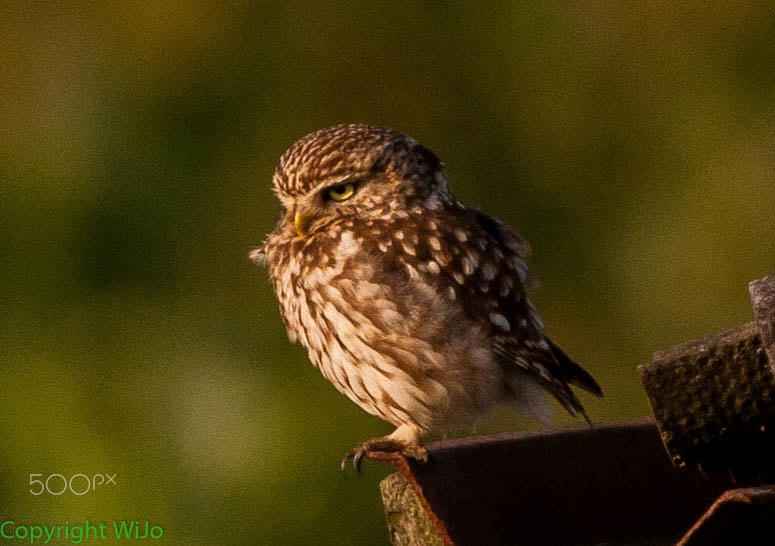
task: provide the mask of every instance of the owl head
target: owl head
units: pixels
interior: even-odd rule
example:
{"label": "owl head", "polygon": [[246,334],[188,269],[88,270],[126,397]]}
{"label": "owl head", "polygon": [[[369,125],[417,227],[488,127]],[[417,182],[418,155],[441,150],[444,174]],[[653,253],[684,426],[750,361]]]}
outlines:
{"label": "owl head", "polygon": [[274,191],[284,207],[284,217],[293,222],[296,233],[301,237],[341,216],[354,216],[366,219],[384,214],[388,211],[419,206],[434,208],[451,199],[441,161],[429,150],[410,137],[382,127],[359,124],[348,124],[329,127],[307,135],[290,146],[279,159],[273,178]]}

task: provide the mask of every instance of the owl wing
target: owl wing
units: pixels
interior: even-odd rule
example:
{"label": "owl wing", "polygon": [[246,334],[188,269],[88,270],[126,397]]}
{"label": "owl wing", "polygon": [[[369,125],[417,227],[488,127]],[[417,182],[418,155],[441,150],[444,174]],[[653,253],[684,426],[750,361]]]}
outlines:
{"label": "owl wing", "polygon": [[[459,227],[455,231],[462,229],[470,240],[457,252],[450,252],[456,256],[446,269],[459,282],[461,271],[467,278],[458,288],[467,301],[466,310],[482,323],[489,324],[494,353],[497,361],[506,369],[524,372],[535,378],[541,386],[552,394],[574,416],[581,414],[588,421],[582,405],[568,385],[575,385],[601,397],[602,392],[596,381],[543,333],[543,325],[535,309],[526,296],[525,288],[534,282],[534,276],[526,262],[530,247],[512,228],[495,218],[479,211],[467,209],[465,214],[458,216]],[[446,235],[445,239],[460,242],[459,232]]]}
{"label": "owl wing", "polygon": [[585,390],[599,397],[603,397],[603,392],[601,388],[594,378],[585,370],[575,362],[558,346],[550,338],[546,337],[545,338],[562,370],[568,383]]}

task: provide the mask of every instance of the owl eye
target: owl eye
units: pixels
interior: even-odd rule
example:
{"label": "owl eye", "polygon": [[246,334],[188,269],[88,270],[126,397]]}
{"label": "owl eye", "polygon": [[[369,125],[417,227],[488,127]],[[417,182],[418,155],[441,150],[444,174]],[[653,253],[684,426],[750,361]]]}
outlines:
{"label": "owl eye", "polygon": [[327,189],[327,196],[335,201],[343,201],[348,199],[354,194],[355,190],[355,184],[351,183],[345,183],[338,185],[334,186]]}

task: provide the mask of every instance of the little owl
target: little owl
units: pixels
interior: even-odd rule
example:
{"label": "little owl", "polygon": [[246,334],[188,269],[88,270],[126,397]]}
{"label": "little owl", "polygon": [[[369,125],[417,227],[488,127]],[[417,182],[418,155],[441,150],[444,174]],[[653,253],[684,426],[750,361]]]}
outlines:
{"label": "little owl", "polygon": [[346,455],[341,467],[351,458],[359,470],[362,457],[374,451],[396,451],[422,461],[428,456],[420,441],[424,434],[472,424],[499,404],[509,404],[524,415],[548,422],[552,412],[545,393],[553,395],[572,415],[588,419],[581,404],[568,385],[575,385],[601,397],[602,392],[596,381],[545,335],[541,321],[524,290],[532,275],[525,261],[530,247],[514,230],[494,217],[463,205],[451,194],[440,159],[412,138],[382,127],[354,124],[325,128],[294,142],[280,158],[273,177],[274,190],[282,205],[281,219],[262,247],[250,254],[254,261],[267,264],[290,340],[302,342],[313,364],[340,391],[366,411],[398,427],[391,434],[364,442]]}

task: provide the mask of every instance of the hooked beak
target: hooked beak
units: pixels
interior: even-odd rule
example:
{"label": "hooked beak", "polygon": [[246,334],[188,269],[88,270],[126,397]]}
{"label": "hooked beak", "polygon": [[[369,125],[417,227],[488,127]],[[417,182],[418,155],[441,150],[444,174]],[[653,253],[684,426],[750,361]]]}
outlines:
{"label": "hooked beak", "polygon": [[295,230],[300,239],[304,239],[306,235],[306,230],[309,220],[302,216],[297,210],[294,220]]}

